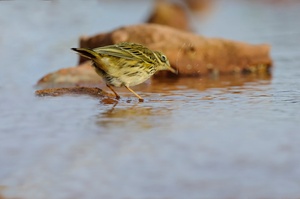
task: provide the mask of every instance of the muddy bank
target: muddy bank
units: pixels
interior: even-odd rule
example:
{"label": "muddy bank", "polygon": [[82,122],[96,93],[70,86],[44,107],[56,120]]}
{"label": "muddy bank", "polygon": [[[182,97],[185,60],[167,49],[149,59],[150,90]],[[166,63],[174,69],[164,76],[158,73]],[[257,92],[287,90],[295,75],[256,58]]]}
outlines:
{"label": "muddy bank", "polygon": [[53,96],[53,97],[65,95],[88,95],[94,97],[113,97],[113,95],[106,92],[101,89],[94,87],[95,88],[87,87],[74,87],[70,88],[54,88],[44,89],[38,90],[35,92],[36,96],[42,97],[47,96]]}

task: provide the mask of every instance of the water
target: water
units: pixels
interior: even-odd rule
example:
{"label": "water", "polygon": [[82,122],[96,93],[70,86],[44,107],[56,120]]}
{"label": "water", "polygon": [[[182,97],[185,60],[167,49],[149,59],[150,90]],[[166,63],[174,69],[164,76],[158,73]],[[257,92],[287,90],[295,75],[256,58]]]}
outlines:
{"label": "water", "polygon": [[[68,1],[38,2],[24,2],[2,1],[0,5],[1,18],[0,49],[1,62],[0,87],[0,193],[8,198],[185,198],[300,198],[300,136],[299,132],[300,112],[300,72],[299,68],[300,48],[300,29],[298,25],[300,3],[277,4],[255,1],[220,1],[215,3],[210,14],[202,21],[194,19],[193,24],[198,32],[210,37],[219,37],[255,43],[268,43],[272,45],[271,55],[274,62],[274,68],[271,76],[259,76],[253,75],[232,77],[168,80],[161,82],[154,80],[150,83],[134,88],[146,99],[144,103],[140,103],[129,93],[122,89],[118,90],[123,98],[118,102],[111,100],[103,100],[85,96],[45,97],[41,98],[34,96],[35,82],[45,74],[67,66],[76,65],[77,56],[68,49],[77,46],[78,36],[83,34],[90,35],[113,29],[121,25],[138,23],[146,19],[151,9],[151,2],[129,1],[101,1],[75,2],[70,9]],[[119,6],[130,11],[125,15],[119,12]]]}

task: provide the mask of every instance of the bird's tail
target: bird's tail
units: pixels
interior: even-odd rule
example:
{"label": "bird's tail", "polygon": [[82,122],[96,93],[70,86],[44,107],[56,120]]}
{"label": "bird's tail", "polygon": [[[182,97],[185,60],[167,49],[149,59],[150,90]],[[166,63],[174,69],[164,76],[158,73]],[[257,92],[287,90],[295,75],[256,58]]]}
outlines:
{"label": "bird's tail", "polygon": [[80,55],[89,59],[93,59],[91,60],[98,58],[99,56],[100,55],[91,49],[85,48],[70,48],[73,50],[79,53]]}

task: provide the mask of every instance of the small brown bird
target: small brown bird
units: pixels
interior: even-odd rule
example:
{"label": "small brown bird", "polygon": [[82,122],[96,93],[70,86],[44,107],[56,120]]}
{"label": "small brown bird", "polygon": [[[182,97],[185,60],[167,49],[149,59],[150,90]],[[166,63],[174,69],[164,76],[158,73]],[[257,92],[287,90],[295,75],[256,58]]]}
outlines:
{"label": "small brown bird", "polygon": [[84,48],[72,48],[72,50],[76,51],[82,56],[92,60],[94,67],[96,71],[105,81],[108,88],[110,88],[115,95],[118,100],[120,97],[112,87],[112,86],[119,87],[124,86],[139,98],[139,101],[143,101],[143,98],[141,97],[130,88],[131,87],[142,83],[148,79],[157,71],[164,70],[168,70],[176,74],[179,73],[171,67],[167,57],[160,52],[151,50],[142,45],[134,43],[123,42],[118,44],[100,47],[92,49]]}

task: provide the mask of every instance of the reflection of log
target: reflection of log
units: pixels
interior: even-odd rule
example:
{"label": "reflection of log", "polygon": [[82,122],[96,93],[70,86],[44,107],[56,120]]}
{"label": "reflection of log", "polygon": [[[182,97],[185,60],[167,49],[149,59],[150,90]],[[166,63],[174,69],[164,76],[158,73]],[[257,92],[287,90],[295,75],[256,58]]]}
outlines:
{"label": "reflection of log", "polygon": [[[217,77],[213,76],[207,76],[199,78],[177,78],[179,79],[171,78],[156,78],[152,79],[150,84],[145,88],[144,87],[142,91],[151,93],[154,92],[164,93],[168,92],[172,92],[175,90],[183,90],[204,91],[208,89],[221,88],[228,88],[225,90],[232,90],[229,88],[233,88],[233,90],[242,90],[240,91],[247,90],[255,90],[256,86],[259,90],[261,85],[270,85],[272,76],[266,73],[260,74],[250,74],[244,75],[240,74],[232,75],[226,75]],[[138,88],[135,88],[136,91],[139,91]]]}
{"label": "reflection of log", "polygon": [[[270,49],[269,45],[255,45],[222,39],[207,38],[191,33],[160,25],[147,24],[136,25],[120,28],[108,33],[101,34],[91,37],[82,37],[80,41],[80,46],[90,48],[118,43],[125,41],[140,43],[149,47],[150,49],[162,51],[169,59],[171,65],[179,70],[179,75],[174,77],[195,76],[212,74],[217,75],[235,73],[259,73],[268,71],[272,63],[269,54]],[[93,70],[88,64],[83,64],[83,66],[61,70],[47,75],[40,80],[39,83],[84,83],[101,79]],[[156,76],[170,74],[165,71],[160,71]],[[80,56],[80,63],[86,60]]]}
{"label": "reflection of log", "polygon": [[38,96],[53,96],[70,95],[74,94],[81,95],[89,95],[95,97],[113,96],[98,88],[82,87],[75,87],[71,88],[54,88],[38,90],[34,93]]}

